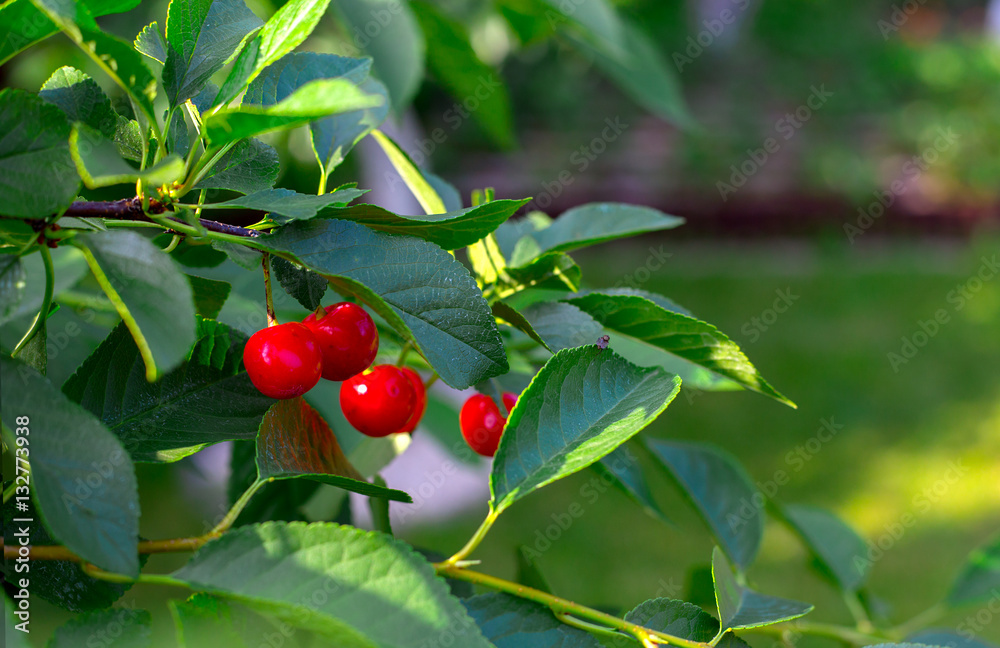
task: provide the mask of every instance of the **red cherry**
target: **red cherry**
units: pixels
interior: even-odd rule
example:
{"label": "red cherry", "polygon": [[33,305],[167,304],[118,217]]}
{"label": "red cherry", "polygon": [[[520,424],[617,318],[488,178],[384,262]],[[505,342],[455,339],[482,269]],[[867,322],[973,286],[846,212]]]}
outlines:
{"label": "red cherry", "polygon": [[378,365],[370,370],[352,377],[342,383],[340,395],[342,410],[349,423],[363,434],[372,437],[382,437],[401,431],[414,413],[418,398],[410,378],[400,369],[392,365]]}
{"label": "red cherry", "polygon": [[[490,457],[495,456],[507,419],[502,416],[496,403],[491,397],[481,394],[475,394],[467,400],[460,411],[460,426],[463,436],[470,447],[480,455]],[[508,392],[501,395],[505,407],[510,411],[516,402],[518,395]]]}
{"label": "red cherry", "polygon": [[314,332],[321,349],[323,360],[322,377],[334,381],[342,381],[360,373],[369,367],[374,360],[378,351],[379,340],[376,326],[372,319],[361,306],[347,301],[325,307],[325,315],[318,320],[315,313],[309,315],[302,322]]}
{"label": "red cherry", "polygon": [[316,340],[311,330],[301,323],[291,322],[259,330],[253,334],[245,346],[243,354],[244,364],[254,386],[264,395],[278,399],[287,399],[305,394],[317,384],[322,371],[322,357]]}
{"label": "red cherry", "polygon": [[416,397],[416,403],[412,414],[410,418],[400,431],[401,432],[411,433],[415,430],[421,419],[426,409],[427,402],[426,389],[422,380],[416,372],[409,368],[405,367],[401,369],[410,381],[414,389]]}

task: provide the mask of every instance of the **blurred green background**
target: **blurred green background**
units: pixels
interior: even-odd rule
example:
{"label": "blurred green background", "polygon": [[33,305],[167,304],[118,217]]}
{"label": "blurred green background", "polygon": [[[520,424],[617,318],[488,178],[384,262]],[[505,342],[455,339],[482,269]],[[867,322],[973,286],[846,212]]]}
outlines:
{"label": "blurred green background", "polygon": [[[686,390],[646,434],[714,442],[738,456],[763,488],[780,469],[791,474],[774,499],[820,505],[838,512],[868,539],[890,545],[873,567],[872,588],[893,621],[903,621],[940,600],[967,554],[1000,531],[1000,275],[976,285],[972,278],[1000,254],[1000,81],[999,12],[984,2],[922,2],[897,25],[892,18],[902,3],[786,0],[743,3],[623,0],[614,4],[650,37],[678,83],[696,126],[680,129],[606,76],[564,37],[519,40],[497,9],[517,10],[519,2],[441,1],[433,4],[466,27],[479,58],[499,69],[509,88],[516,145],[503,151],[476,118],[466,121],[423,161],[462,191],[493,185],[501,198],[532,196],[553,215],[572,205],[594,200],[645,203],[689,219],[686,228],[577,254],[588,287],[609,286],[633,277],[654,248],[670,254],[663,266],[640,276],[642,289],[668,295],[737,340],[770,382],[800,405],[795,411],[754,393]],[[705,600],[693,572],[710,561],[711,539],[666,479],[652,470],[655,493],[676,527],[655,520],[617,491],[589,503],[580,499],[589,471],[546,488],[507,511],[476,555],[492,574],[513,576],[515,546],[530,543],[575,501],[587,511],[537,561],[559,594],[590,604],[623,610],[657,594]],[[143,504],[142,534],[154,538],[202,533],[221,507],[227,475],[223,455],[217,462],[139,467]],[[806,552],[784,528],[772,522],[750,579],[761,591],[816,603],[815,620],[845,622],[850,618],[838,595],[809,569]],[[88,70],[113,94],[89,62],[57,36],[0,68],[0,84],[36,90],[60,64]],[[400,143],[415,154],[455,101],[432,74],[393,128]],[[399,533],[405,540],[449,554],[460,547],[486,512],[483,505],[421,523],[419,513]],[[113,320],[102,313],[90,322],[66,307],[53,319],[52,331],[76,321],[82,332],[49,352],[53,380],[65,379],[98,343]],[[313,192],[317,175],[301,132],[291,134],[278,185]],[[154,611],[157,634],[170,646],[171,622],[162,601],[178,593],[144,586],[122,600]],[[100,21],[105,29],[130,39],[140,26],[164,14],[166,2],[157,1]],[[781,144],[735,193],[723,195],[720,189],[769,137]],[[912,358],[894,368],[891,359],[942,308],[950,317]],[[573,153],[600,136],[609,118],[629,125],[583,168]],[[379,177],[363,146],[338,171],[333,183]],[[844,426],[834,439],[800,462],[789,456],[814,436],[825,418]],[[693,58],[688,47],[724,9],[739,19]],[[856,234],[844,229],[898,180],[891,207]],[[305,49],[337,52],[345,30],[327,18]],[[37,644],[70,614],[36,601]],[[818,87],[831,95],[790,131],[787,115],[807,103]],[[258,285],[237,286],[238,306],[259,303]],[[978,609],[946,615],[937,625],[954,629]],[[169,570],[184,558],[153,557],[151,569]],[[980,637],[1000,642],[1000,623],[990,620]],[[896,539],[893,532],[907,513],[917,521]],[[771,311],[783,294],[795,296],[785,312]],[[278,4],[249,2],[261,17]],[[452,427],[435,436],[458,439],[457,413]],[[565,169],[574,181],[551,190]],[[770,639],[746,634],[756,646],[770,645]],[[84,194],[108,199],[112,189]],[[926,162],[911,174],[914,155]],[[959,309],[954,290],[967,290]],[[337,428],[347,443],[355,432]],[[941,132],[956,134],[942,146]]]}

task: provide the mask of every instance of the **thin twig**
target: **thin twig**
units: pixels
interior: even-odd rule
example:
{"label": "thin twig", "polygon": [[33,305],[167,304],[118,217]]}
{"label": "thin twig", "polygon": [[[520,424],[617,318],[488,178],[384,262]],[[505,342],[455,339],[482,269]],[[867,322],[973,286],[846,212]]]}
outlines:
{"label": "thin twig", "polygon": [[[101,218],[119,220],[133,220],[146,221],[151,220],[143,209],[141,198],[136,197],[114,201],[99,202],[87,201],[76,201],[65,211],[64,216],[87,218]],[[259,231],[208,219],[200,218],[199,222],[207,230],[239,236],[255,238],[261,235]],[[153,214],[162,214],[170,212],[161,202],[151,198],[148,213]],[[167,216],[171,220],[177,220],[179,224],[184,224],[180,220]]]}

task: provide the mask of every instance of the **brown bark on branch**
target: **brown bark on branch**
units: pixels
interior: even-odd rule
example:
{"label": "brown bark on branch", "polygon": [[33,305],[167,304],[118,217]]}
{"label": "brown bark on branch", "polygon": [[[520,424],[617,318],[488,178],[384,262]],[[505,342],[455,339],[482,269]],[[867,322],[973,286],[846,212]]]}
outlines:
{"label": "brown bark on branch", "polygon": [[[64,216],[88,218],[100,218],[122,220],[134,220],[149,221],[147,213],[143,211],[141,198],[136,197],[114,201],[97,202],[85,201],[76,201],[65,211]],[[237,236],[252,237],[260,236],[258,231],[238,226],[207,219],[200,218],[199,223],[208,230]],[[152,198],[149,204],[148,213],[157,214],[163,214],[169,211],[158,201]],[[184,223],[178,219],[178,223]]]}

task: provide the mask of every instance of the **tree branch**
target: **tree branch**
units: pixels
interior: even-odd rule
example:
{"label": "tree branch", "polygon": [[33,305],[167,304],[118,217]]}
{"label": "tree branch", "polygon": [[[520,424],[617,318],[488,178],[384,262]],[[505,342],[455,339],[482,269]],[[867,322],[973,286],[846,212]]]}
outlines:
{"label": "tree branch", "polygon": [[[113,201],[98,202],[86,201],[76,201],[65,211],[64,216],[88,218],[101,218],[119,220],[136,220],[147,221],[151,220],[142,207],[142,199],[138,197]],[[239,236],[254,238],[260,235],[258,231],[238,226],[207,219],[200,218],[199,222],[207,230]],[[164,214],[170,211],[160,202],[155,199],[150,199],[148,213],[157,214]],[[178,218],[178,223],[183,224]]]}
{"label": "tree branch", "polygon": [[[139,554],[148,554],[192,551],[196,550],[219,534],[210,533],[203,536],[139,542],[137,548]],[[75,562],[85,562],[81,558],[64,546],[54,545],[27,545],[27,549],[30,560],[59,560]],[[25,547],[14,545],[4,545],[4,560],[13,560],[19,556],[19,551]]]}

